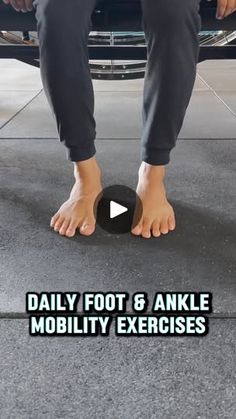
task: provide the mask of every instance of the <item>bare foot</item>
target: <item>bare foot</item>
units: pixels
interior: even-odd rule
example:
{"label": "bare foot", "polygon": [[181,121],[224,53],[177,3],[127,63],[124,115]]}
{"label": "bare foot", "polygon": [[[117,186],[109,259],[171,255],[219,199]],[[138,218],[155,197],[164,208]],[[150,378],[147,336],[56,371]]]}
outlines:
{"label": "bare foot", "polygon": [[57,213],[52,217],[50,225],[56,232],[63,236],[72,237],[76,234],[76,230],[79,229],[79,232],[83,235],[89,236],[94,232],[95,228],[94,204],[97,197],[102,190],[100,170],[94,157],[88,160],[80,162],[74,164],[74,169],[75,183],[72,189],[69,199],[62,205]]}
{"label": "bare foot", "polygon": [[132,229],[132,234],[146,238],[150,238],[151,236],[158,237],[162,234],[166,234],[170,231],[174,230],[176,225],[175,220],[174,212],[166,197],[164,182],[164,177],[165,171],[164,166],[152,166],[143,162],[140,167],[139,172],[139,179],[137,189],[137,193],[141,200],[143,205],[143,215],[138,225]]}

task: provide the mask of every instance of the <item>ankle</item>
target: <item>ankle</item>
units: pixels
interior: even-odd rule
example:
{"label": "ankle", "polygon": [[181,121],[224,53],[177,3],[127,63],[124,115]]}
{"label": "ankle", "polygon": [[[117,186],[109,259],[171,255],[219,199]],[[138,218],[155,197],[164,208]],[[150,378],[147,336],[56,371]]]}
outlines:
{"label": "ankle", "polygon": [[95,157],[94,157],[87,160],[74,163],[74,176],[76,181],[87,180],[85,181],[91,180],[95,181],[99,180],[100,182],[101,175],[101,171],[96,161]]}
{"label": "ankle", "polygon": [[157,181],[158,180],[163,181],[165,176],[165,166],[163,166],[151,165],[143,161],[139,169],[139,177]]}

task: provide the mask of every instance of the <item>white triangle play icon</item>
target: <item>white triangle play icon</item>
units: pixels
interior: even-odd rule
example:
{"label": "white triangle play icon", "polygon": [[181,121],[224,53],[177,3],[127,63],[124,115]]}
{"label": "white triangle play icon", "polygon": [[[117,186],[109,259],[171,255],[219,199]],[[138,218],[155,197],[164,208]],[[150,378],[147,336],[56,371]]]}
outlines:
{"label": "white triangle play icon", "polygon": [[121,205],[114,201],[110,201],[110,219],[112,219],[128,211],[128,208]]}

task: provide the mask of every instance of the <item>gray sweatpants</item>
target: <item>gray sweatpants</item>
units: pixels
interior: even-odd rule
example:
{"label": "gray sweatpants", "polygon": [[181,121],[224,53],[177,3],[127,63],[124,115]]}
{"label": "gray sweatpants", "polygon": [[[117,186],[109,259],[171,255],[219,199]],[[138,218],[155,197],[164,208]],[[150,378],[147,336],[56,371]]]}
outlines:
{"label": "gray sweatpants", "polygon": [[[199,50],[198,34],[201,26],[201,19],[199,13],[199,6],[200,0],[141,0],[143,12],[143,28],[147,42],[148,56],[143,95],[143,126],[141,156],[142,160],[153,165],[164,165],[168,163],[170,152],[175,145],[193,89]],[[91,21],[91,16],[98,0],[34,0],[38,29],[41,63],[41,76],[46,95],[56,119],[60,139],[68,149],[68,156],[71,161],[81,161],[91,158],[95,153],[96,124],[94,118],[94,94],[88,62],[88,34],[92,28]]]}

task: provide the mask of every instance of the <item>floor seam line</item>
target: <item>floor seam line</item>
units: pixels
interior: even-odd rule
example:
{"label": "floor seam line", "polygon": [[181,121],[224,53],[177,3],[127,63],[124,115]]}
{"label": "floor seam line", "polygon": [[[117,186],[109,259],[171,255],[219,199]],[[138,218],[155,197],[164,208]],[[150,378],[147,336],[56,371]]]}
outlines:
{"label": "floor seam line", "polygon": [[21,89],[17,90],[11,89],[1,89],[0,87],[0,93],[5,92],[12,92],[16,93],[29,92],[35,93],[36,91],[38,94],[39,90],[37,89]]}
{"label": "floor seam line", "polygon": [[[55,141],[59,141],[58,137],[6,137],[0,137],[0,142],[10,140],[8,141],[15,140],[21,141],[28,140],[33,140],[50,141],[48,140]],[[235,141],[236,137],[222,138],[215,138],[217,137],[211,138],[198,138],[194,137],[192,138],[179,138],[177,142],[182,141],[186,142],[195,141]],[[141,141],[140,137],[132,137],[116,138],[112,138],[104,137],[106,138],[99,137],[95,140],[98,141]]]}
{"label": "floor seam line", "polygon": [[[42,317],[47,317],[53,315],[55,315],[55,313],[39,313],[35,312],[37,313],[29,313],[31,314],[23,313],[4,313],[2,316],[0,313],[0,323],[1,321],[2,320],[29,320],[30,315],[31,316]],[[229,316],[225,315],[221,316],[220,314],[216,315],[209,315],[203,314],[210,320],[236,320],[236,316],[234,313],[232,316],[228,315]],[[89,316],[93,314],[91,313],[86,313],[79,311],[76,313],[60,313],[56,314],[57,317],[62,316],[64,315],[65,317],[70,316]],[[145,313],[142,313],[141,316],[145,315],[150,316],[156,316],[158,317],[166,314],[160,313],[156,313],[149,312]],[[105,316],[110,316],[114,319],[120,313],[114,313],[116,314],[110,313],[101,313],[100,315],[102,316],[107,315]],[[133,312],[127,312],[123,315],[132,316],[140,316],[140,314]],[[197,316],[200,314],[195,314],[193,315]],[[176,313],[171,314],[176,316]],[[185,316],[188,316],[188,313],[186,313]]]}
{"label": "floor seam line", "polygon": [[42,93],[43,89],[41,89],[41,90],[37,92],[38,93],[34,95],[33,98],[32,98],[21,108],[10,118],[4,123],[0,126],[0,130],[4,128],[16,117],[30,104],[32,103],[34,99],[35,99]]}
{"label": "floor seam line", "polygon": [[236,114],[231,108],[223,99],[223,98],[220,97],[214,89],[214,88],[209,85],[211,84],[208,84],[204,78],[199,74],[198,75],[200,79],[208,88],[221,103],[229,110],[232,115],[236,118]]}

